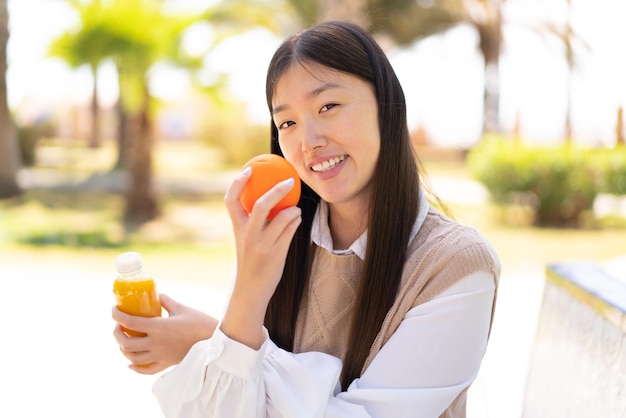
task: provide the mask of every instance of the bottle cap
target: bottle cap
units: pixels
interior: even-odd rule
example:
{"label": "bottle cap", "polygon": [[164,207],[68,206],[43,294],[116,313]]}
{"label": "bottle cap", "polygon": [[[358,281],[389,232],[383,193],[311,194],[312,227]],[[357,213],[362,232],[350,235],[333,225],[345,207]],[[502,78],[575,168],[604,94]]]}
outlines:
{"label": "bottle cap", "polygon": [[142,269],[142,259],[140,254],[136,252],[126,252],[119,255],[115,258],[115,266],[116,270],[120,273],[128,273]]}

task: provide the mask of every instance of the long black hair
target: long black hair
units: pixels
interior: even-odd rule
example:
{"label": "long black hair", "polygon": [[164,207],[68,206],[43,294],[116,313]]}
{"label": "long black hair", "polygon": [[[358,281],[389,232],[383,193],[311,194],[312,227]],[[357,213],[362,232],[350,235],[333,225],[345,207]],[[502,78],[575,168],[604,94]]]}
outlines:
{"label": "long black hair", "polygon": [[[346,22],[328,21],[288,38],[278,49],[270,62],[266,83],[267,102],[271,113],[276,84],[287,69],[295,63],[321,65],[359,78],[373,85],[377,100],[380,135],[380,152],[371,184],[372,190],[369,204],[367,249],[352,320],[350,339],[341,379],[344,390],[354,378],[359,377],[371,346],[398,291],[410,235],[419,207],[419,178],[416,159],[410,139],[407,122],[405,97],[398,79],[384,52],[369,34],[359,26]],[[296,319],[312,262],[309,252],[311,225],[320,197],[303,182],[300,203],[303,220],[291,244],[282,278],[271,300],[266,315],[265,324],[274,343],[288,350],[293,350]],[[278,142],[278,129],[272,121],[271,128],[271,153],[282,155]]]}

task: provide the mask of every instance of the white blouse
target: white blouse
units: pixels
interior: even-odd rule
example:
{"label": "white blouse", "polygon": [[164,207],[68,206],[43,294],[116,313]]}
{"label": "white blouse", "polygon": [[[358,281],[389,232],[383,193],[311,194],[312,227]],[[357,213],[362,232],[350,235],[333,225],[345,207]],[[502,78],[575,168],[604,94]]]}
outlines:
{"label": "white blouse", "polygon": [[[495,290],[493,273],[481,271],[467,276],[432,300],[415,307],[408,312],[398,328],[374,359],[361,377],[354,380],[345,392],[340,392],[339,379],[342,365],[340,359],[321,352],[291,353],[277,347],[268,337],[258,351],[229,338],[217,327],[211,339],[196,343],[179,365],[161,376],[154,384],[153,391],[166,418],[219,418],[267,417],[312,418],[409,417],[437,418],[463,389],[469,386],[476,377],[486,348]],[[423,221],[418,214],[417,230]]]}

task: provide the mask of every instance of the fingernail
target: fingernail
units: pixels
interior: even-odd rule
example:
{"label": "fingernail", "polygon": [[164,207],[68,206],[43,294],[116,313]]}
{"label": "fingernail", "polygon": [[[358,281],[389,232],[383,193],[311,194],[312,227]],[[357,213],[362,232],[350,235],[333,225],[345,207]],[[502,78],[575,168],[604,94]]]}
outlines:
{"label": "fingernail", "polygon": [[294,184],[294,178],[288,178],[282,182],[282,185],[286,187],[292,187]]}
{"label": "fingernail", "polygon": [[249,176],[252,170],[252,167],[248,166],[241,171],[241,175],[245,176]]}

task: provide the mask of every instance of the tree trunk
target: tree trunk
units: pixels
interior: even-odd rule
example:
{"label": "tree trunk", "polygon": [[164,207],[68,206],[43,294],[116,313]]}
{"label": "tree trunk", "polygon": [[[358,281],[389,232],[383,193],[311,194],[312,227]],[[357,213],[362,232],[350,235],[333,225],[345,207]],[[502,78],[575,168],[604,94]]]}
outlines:
{"label": "tree trunk", "polygon": [[129,160],[130,181],[126,195],[125,222],[128,229],[134,229],[143,223],[158,217],[158,209],[156,196],[153,185],[152,170],[153,130],[149,112],[150,98],[147,85],[144,84],[143,102],[139,110],[130,115],[128,122]]}
{"label": "tree trunk", "polygon": [[624,110],[623,106],[620,106],[617,111],[616,134],[616,146],[621,146],[626,145],[625,135],[624,128]]}
{"label": "tree trunk", "polygon": [[575,60],[572,42],[573,34],[573,30],[571,24],[571,0],[567,0],[567,18],[564,39],[566,58],[568,66],[567,79],[567,98],[565,120],[565,142],[569,143],[573,142],[572,113],[572,108],[573,100],[572,96],[573,88],[573,72],[575,65]]}
{"label": "tree trunk", "polygon": [[495,62],[487,62],[485,65],[484,75],[485,79],[484,92],[484,109],[483,130],[483,134],[490,133],[500,133],[499,112],[499,64],[496,60]]}
{"label": "tree trunk", "polygon": [[98,92],[97,71],[97,67],[92,67],[92,72],[94,81],[93,84],[93,90],[91,103],[91,107],[92,125],[88,145],[91,148],[96,148],[100,147],[101,143],[100,136],[100,116],[98,100]]}
{"label": "tree trunk", "polygon": [[118,154],[116,163],[114,169],[129,169],[129,142],[128,138],[129,134],[128,123],[129,116],[127,111],[124,109],[121,97],[120,97],[116,105],[117,123],[118,121],[117,134]]}
{"label": "tree trunk", "polygon": [[8,26],[8,15],[7,0],[0,0],[0,198],[7,198],[20,195],[22,191],[17,182],[16,176],[20,166],[20,157],[15,125],[14,125],[7,101],[7,88],[6,79],[7,61],[6,52],[9,35]]}
{"label": "tree trunk", "polygon": [[572,67],[570,66],[567,73],[566,77],[567,89],[567,96],[565,116],[565,133],[564,131],[565,138],[565,142],[569,143],[573,142],[572,114],[572,93],[573,89],[572,74]]}
{"label": "tree trunk", "polygon": [[484,59],[484,107],[483,134],[488,133],[500,133],[499,109],[500,95],[499,85],[500,81],[499,72],[499,61],[501,49],[502,31],[502,20],[500,6],[500,2],[496,1],[487,5],[485,21],[476,25],[479,35],[479,47]]}

